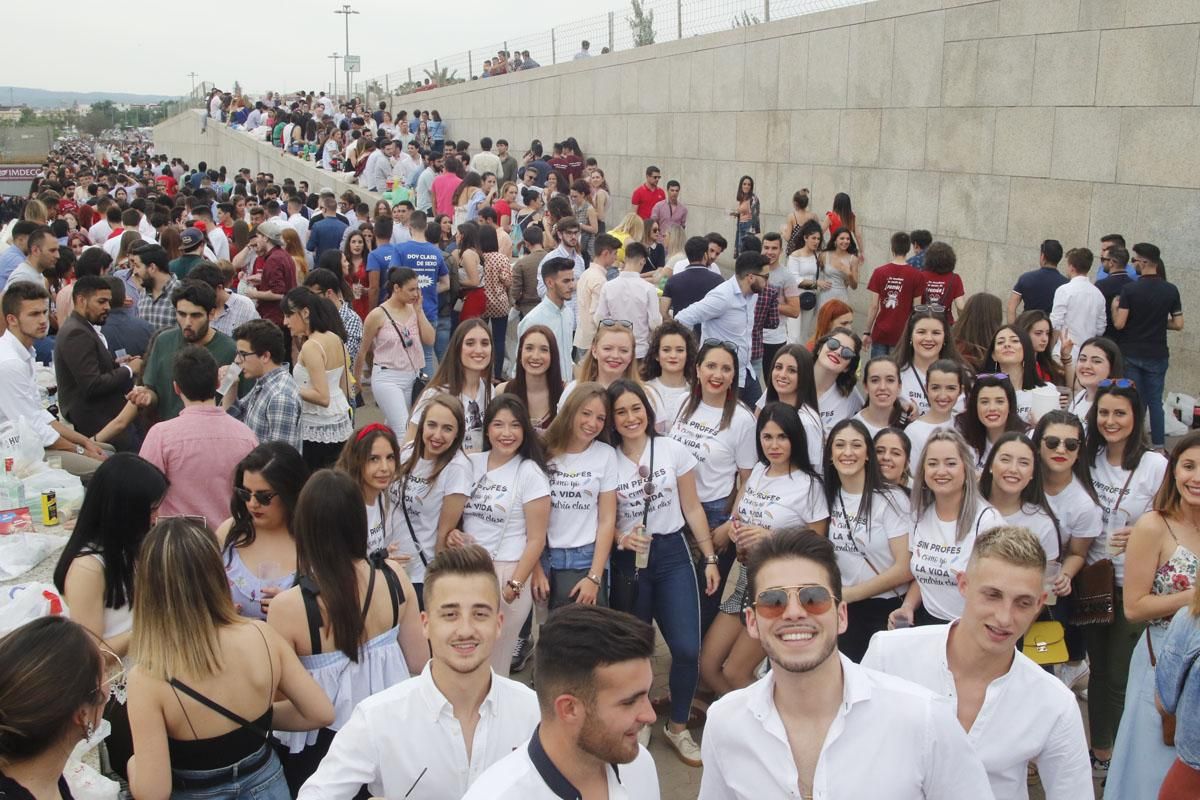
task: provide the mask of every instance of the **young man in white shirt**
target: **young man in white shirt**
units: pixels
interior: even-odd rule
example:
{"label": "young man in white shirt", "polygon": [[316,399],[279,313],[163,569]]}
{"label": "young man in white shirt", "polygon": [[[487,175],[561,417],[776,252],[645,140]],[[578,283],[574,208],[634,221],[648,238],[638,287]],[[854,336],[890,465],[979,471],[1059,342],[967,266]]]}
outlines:
{"label": "young man in white shirt", "polygon": [[491,652],[501,629],[500,591],[491,558],[481,546],[444,549],[428,566],[422,591],[425,603],[422,619],[433,657],[420,674],[362,701],[333,740],[327,755],[299,792],[298,800],[351,800],[365,783],[371,796],[391,798],[414,797],[461,798],[484,771],[523,746],[541,719],[536,695],[520,683],[493,674],[490,665]]}
{"label": "young man in white shirt", "polygon": [[1028,763],[1036,762],[1047,800],[1071,800],[1092,796],[1093,786],[1087,742],[1077,701],[1068,687],[1014,648],[1042,610],[1046,594],[1042,582],[1047,558],[1036,536],[1025,527],[1003,526],[983,532],[978,538],[965,571],[956,577],[965,602],[963,616],[952,623],[876,633],[861,664],[912,681],[956,702],[958,720],[984,765],[997,800],[1026,800]]}
{"label": "young man in white shirt", "polygon": [[779,531],[754,546],[748,564],[748,597],[754,600],[745,612],[747,632],[762,645],[772,666],[767,676],[746,688],[729,693],[710,707],[702,747],[704,768],[699,800],[758,800],[781,797],[910,800],[986,800],[993,797],[986,774],[947,702],[915,684],[860,667],[837,652],[837,635],[847,629],[847,614],[835,552],[829,540],[809,530]]}
{"label": "young man in white shirt", "polygon": [[542,720],[527,742],[487,770],[474,784],[463,800],[555,800],[559,798],[599,797],[656,800],[661,796],[654,760],[637,739],[639,731],[657,720],[648,696],[653,678],[652,660],[656,638],[651,626],[626,613],[595,605],[573,604],[556,610],[542,627],[536,653],[537,694]]}
{"label": "young man in white shirt", "polygon": [[596,315],[602,290],[608,282],[607,274],[610,266],[615,262],[616,252],[621,246],[620,241],[607,234],[601,234],[596,237],[594,245],[595,256],[576,283],[575,298],[578,317],[574,339],[574,359],[577,363],[589,349],[596,332],[599,319]]}
{"label": "young man in white shirt", "polygon": [[1066,253],[1068,281],[1055,291],[1050,315],[1051,323],[1056,335],[1054,349],[1057,354],[1063,335],[1069,335],[1071,341],[1077,346],[1091,338],[1104,335],[1107,325],[1104,294],[1087,279],[1094,260],[1093,252],[1086,248],[1075,248]]}
{"label": "young man in white shirt", "polygon": [[[595,314],[596,321],[607,318],[625,319],[632,323],[635,340],[635,356],[639,359],[645,358],[648,349],[650,335],[663,321],[656,285],[642,279],[641,270],[648,256],[645,246],[638,242],[630,242],[625,245],[625,261],[622,269],[614,279],[605,283],[601,290]],[[600,238],[612,238],[605,236],[597,237],[597,261],[600,256]]]}

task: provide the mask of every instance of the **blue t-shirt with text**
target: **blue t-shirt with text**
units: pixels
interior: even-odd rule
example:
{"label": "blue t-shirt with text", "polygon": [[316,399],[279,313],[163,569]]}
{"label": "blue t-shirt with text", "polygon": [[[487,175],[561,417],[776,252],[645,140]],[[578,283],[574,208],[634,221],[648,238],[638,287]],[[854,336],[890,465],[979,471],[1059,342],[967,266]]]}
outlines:
{"label": "blue t-shirt with text", "polygon": [[438,314],[438,296],[437,283],[440,278],[449,274],[442,252],[437,246],[427,242],[408,241],[394,246],[395,254],[391,266],[408,268],[417,273],[419,285],[421,289],[425,314],[430,321],[436,321]]}

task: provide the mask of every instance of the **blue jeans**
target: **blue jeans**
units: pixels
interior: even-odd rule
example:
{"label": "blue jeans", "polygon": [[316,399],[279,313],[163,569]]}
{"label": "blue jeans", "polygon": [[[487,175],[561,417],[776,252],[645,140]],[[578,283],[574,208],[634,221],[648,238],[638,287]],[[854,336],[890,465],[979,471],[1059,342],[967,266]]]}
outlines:
{"label": "blue jeans", "polygon": [[[656,622],[670,651],[672,660],[669,675],[671,701],[670,720],[675,723],[684,723],[688,720],[692,701],[699,682],[699,654],[701,641],[699,619],[699,594],[691,554],[682,530],[674,533],[653,535],[647,568],[636,571],[636,593],[632,610],[638,618],[648,623]],[[634,553],[620,550],[612,556],[614,575],[628,576],[634,572]]]}
{"label": "blue jeans", "polygon": [[[449,316],[439,316],[436,325],[436,337],[434,347],[438,363],[443,359],[448,348],[452,330],[451,320]],[[427,368],[432,377],[433,371],[428,360],[429,356],[427,350]]]}
{"label": "blue jeans", "polygon": [[[540,560],[543,571],[547,576],[550,584],[550,593],[548,603],[550,611],[576,602],[569,594],[576,584],[590,574],[595,551],[595,543],[576,547],[567,548],[547,547],[543,552]],[[597,595],[597,605],[608,606],[607,571],[600,574],[601,583]]]}
{"label": "blue jeans", "polygon": [[[718,553],[720,578],[717,590],[713,595],[700,594],[700,599],[702,636],[707,631],[719,613],[721,598],[736,555],[735,547],[728,547],[723,551]],[[705,512],[711,535],[711,531],[728,520],[730,516],[728,512],[729,503],[726,498],[701,503]],[[705,563],[701,559],[696,561],[695,570],[699,587],[705,585]]]}
{"label": "blue jeans", "polygon": [[870,354],[870,358],[872,359],[883,356],[889,355],[892,348],[892,346],[876,343],[872,341]]}
{"label": "blue jeans", "polygon": [[1168,358],[1149,359],[1126,356],[1124,362],[1124,376],[1136,384],[1141,398],[1148,408],[1152,445],[1157,448],[1162,448],[1165,443],[1163,398],[1168,362]]}
{"label": "blue jeans", "polygon": [[762,389],[760,385],[754,368],[753,363],[747,371],[745,384],[739,391],[739,398],[750,407],[753,408],[762,394]]}
{"label": "blue jeans", "polygon": [[[185,782],[182,788],[177,780],[170,796],[175,800],[290,800],[291,796],[279,758],[271,751],[265,763],[250,772],[245,772],[245,767],[260,757],[258,752],[228,767],[210,770],[194,770],[172,769],[173,776]],[[186,780],[207,781],[216,778],[227,778],[215,785],[198,788],[186,788]]]}

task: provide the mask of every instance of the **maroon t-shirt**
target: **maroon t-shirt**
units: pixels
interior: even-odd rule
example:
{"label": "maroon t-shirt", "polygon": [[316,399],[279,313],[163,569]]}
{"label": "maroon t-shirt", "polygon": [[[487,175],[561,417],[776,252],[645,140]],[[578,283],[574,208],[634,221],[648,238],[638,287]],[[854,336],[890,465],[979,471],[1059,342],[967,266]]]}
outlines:
{"label": "maroon t-shirt", "polygon": [[[261,272],[262,277],[257,286],[259,290],[284,295],[296,286],[296,264],[288,253],[282,248],[277,246],[272,248],[265,258],[260,256],[255,266],[255,272]],[[271,320],[282,327],[283,321],[282,302],[259,300],[255,305],[261,318]]]}
{"label": "maroon t-shirt", "polygon": [[965,292],[961,278],[955,273],[940,274],[924,271],[923,303],[930,305],[940,305],[945,307],[947,324],[952,325],[954,321],[952,309],[953,302],[959,297],[963,296]]}
{"label": "maroon t-shirt", "polygon": [[879,296],[879,309],[871,334],[873,342],[881,345],[894,346],[899,342],[910,316],[914,298],[920,297],[925,284],[925,278],[932,273],[924,273],[909,265],[889,262],[877,268],[872,272],[867,289]]}

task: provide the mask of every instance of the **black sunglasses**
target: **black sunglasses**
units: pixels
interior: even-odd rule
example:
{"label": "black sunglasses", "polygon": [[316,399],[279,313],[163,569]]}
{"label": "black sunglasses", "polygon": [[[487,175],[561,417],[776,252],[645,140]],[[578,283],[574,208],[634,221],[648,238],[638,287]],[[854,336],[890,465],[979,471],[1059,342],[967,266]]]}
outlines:
{"label": "black sunglasses", "polygon": [[248,503],[252,496],[260,506],[268,506],[279,493],[274,491],[266,491],[262,490],[254,491],[249,490],[243,487],[234,487],[234,494],[244,503]]}
{"label": "black sunglasses", "polygon": [[1107,388],[1114,387],[1122,389],[1136,388],[1136,385],[1133,380],[1120,378],[1122,379],[1104,379],[1097,384],[1098,388]]}
{"label": "black sunglasses", "polygon": [[716,339],[714,338],[704,339],[703,346],[706,347],[718,347],[723,349],[736,356],[737,354],[737,348],[736,344],[730,341]]}
{"label": "black sunglasses", "polygon": [[1051,450],[1058,450],[1061,444],[1065,447],[1068,452],[1074,452],[1080,447],[1080,440],[1077,438],[1062,438],[1054,436],[1045,436],[1042,441],[1047,448]]}
{"label": "black sunglasses", "polygon": [[826,350],[837,353],[840,357],[848,360],[854,358],[857,354],[852,348],[842,345],[840,341],[835,338],[830,338],[825,343]]}
{"label": "black sunglasses", "polygon": [[640,477],[644,480],[643,491],[647,498],[651,497],[655,491],[655,485],[648,479],[651,477],[649,467],[645,465],[639,465],[638,470],[639,477]]}

